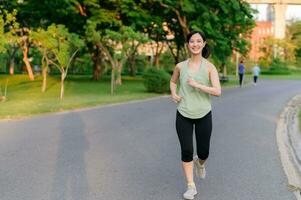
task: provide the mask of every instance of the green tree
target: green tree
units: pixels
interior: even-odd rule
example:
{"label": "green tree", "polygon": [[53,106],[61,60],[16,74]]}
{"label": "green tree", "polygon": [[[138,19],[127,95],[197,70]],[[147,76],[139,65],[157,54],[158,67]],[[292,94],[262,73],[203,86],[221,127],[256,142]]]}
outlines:
{"label": "green tree", "polygon": [[136,71],[135,64],[136,57],[138,52],[138,48],[140,45],[145,43],[149,41],[149,39],[144,35],[138,32],[135,32],[131,27],[127,27],[123,26],[124,27],[121,27],[120,31],[112,31],[108,30],[105,38],[107,42],[106,43],[107,48],[109,49],[116,64],[117,75],[116,84],[121,84],[121,77],[122,67],[125,63],[127,61],[129,62],[131,75],[135,75]]}
{"label": "green tree", "polygon": [[85,22],[85,17],[83,16],[81,11],[83,10],[81,0],[61,0],[57,1],[45,0],[44,1],[38,0],[12,0],[8,1],[4,1],[4,6],[11,12],[14,8],[18,11],[17,17],[18,21],[22,27],[39,28],[43,28],[45,29],[53,23],[58,24],[63,24],[67,27],[70,32],[83,32],[83,26]]}
{"label": "green tree", "polygon": [[261,57],[258,59],[261,60],[262,64],[266,62],[265,67],[269,67],[267,66],[271,63],[274,56],[274,48],[276,44],[274,43],[276,42],[274,38],[272,37],[267,37],[263,42],[259,49],[259,50],[261,53]]}
{"label": "green tree", "polygon": [[[112,55],[109,50],[106,46],[105,44],[107,41],[104,37],[105,34],[102,33],[97,31],[97,25],[98,25],[96,21],[88,21],[86,28],[86,37],[92,46],[93,53],[92,54],[92,59],[94,59],[96,63],[98,68],[97,71],[97,76],[98,74],[99,76],[100,66],[101,56],[107,57],[110,63],[112,68],[111,73],[111,94],[115,93],[114,92],[114,71],[116,64]],[[98,76],[96,77],[99,78]]]}
{"label": "green tree", "polygon": [[40,52],[42,56],[41,60],[42,74],[43,79],[42,83],[42,87],[41,91],[44,93],[46,91],[47,83],[47,77],[49,65],[49,58],[47,57],[51,57],[51,50],[55,47],[52,45],[56,42],[52,36],[50,31],[39,28],[37,31],[31,32],[30,37],[33,41],[34,45],[37,47]]}
{"label": "green tree", "polygon": [[5,24],[4,17],[1,12],[0,17],[0,51],[1,53],[6,52],[5,43],[6,45],[6,40],[5,36],[4,29]]}
{"label": "green tree", "polygon": [[6,48],[1,51],[4,52],[8,54],[7,65],[8,70],[9,68],[9,72],[12,76],[14,73],[14,69],[15,61],[14,63],[15,55],[16,53],[19,48],[18,44],[19,42],[19,38],[15,32],[15,30],[19,30],[19,23],[16,22],[16,18],[17,10],[13,10],[12,12],[8,12],[7,10],[3,9],[1,9],[1,44],[2,48]]}
{"label": "green tree", "polygon": [[105,34],[105,30],[110,29],[118,28],[120,24],[118,9],[120,6],[120,2],[113,0],[71,0],[49,1],[41,4],[39,0],[27,0],[17,5],[20,17],[22,20],[21,24],[29,24],[33,27],[38,28],[38,27],[45,28],[53,23],[65,25],[69,31],[77,34],[84,38],[85,38],[86,46],[85,50],[88,51],[93,63],[93,80],[99,80],[104,71],[103,60],[101,49],[96,41],[98,40],[90,37],[95,34],[88,32],[93,26],[94,31],[98,32],[102,38]]}
{"label": "green tree", "polygon": [[17,16],[16,14],[17,21],[20,25],[21,29],[15,29],[15,35],[22,39],[18,40],[19,44],[22,48],[24,57],[23,59],[27,67],[31,65],[30,64],[27,58],[27,53],[32,45],[28,39],[28,36],[32,30],[35,30],[41,28],[45,29],[52,24],[62,24],[66,26],[69,31],[82,35],[84,34],[84,25],[86,21],[85,10],[82,1],[70,0],[51,1],[29,0],[13,0],[9,1],[1,1],[0,4],[9,11],[17,10]]}
{"label": "green tree", "polygon": [[268,66],[272,63],[275,58],[278,58],[284,61],[289,62],[295,62],[296,58],[295,53],[298,46],[297,42],[292,39],[293,37],[291,33],[287,31],[287,35],[286,39],[277,39],[273,37],[269,37],[265,39],[261,45],[260,50],[260,51],[262,55],[260,59],[263,63],[266,62]]}
{"label": "green tree", "polygon": [[[78,34],[85,38],[87,49],[94,64],[93,69],[93,75],[94,79],[98,80],[104,70],[102,63],[104,59],[104,53],[100,45],[108,30],[117,31],[123,26],[131,27],[135,32],[146,33],[151,40],[156,44],[154,50],[154,61],[157,66],[159,57],[162,52],[162,46],[167,43],[176,62],[188,55],[185,46],[185,35],[192,29],[201,30],[207,35],[209,44],[212,48],[213,54],[213,58],[217,64],[224,67],[228,58],[234,50],[244,54],[248,49],[248,35],[254,24],[252,16],[253,11],[248,4],[243,1],[237,0],[226,1],[219,0],[213,1],[209,0],[205,0],[200,3],[198,0],[125,0],[120,1],[112,0],[71,0],[51,1],[41,4],[39,0],[13,0],[4,2],[9,9],[16,8],[18,11],[18,21],[22,27],[40,27],[45,28],[52,23],[60,24],[64,24],[70,31]],[[167,37],[171,35],[175,38]]]}
{"label": "green tree", "polygon": [[102,75],[104,71],[104,66],[101,64],[104,59],[104,55],[108,52],[103,52],[105,47],[103,39],[106,35],[106,30],[117,30],[121,27],[122,23],[119,16],[118,9],[119,5],[118,2],[111,0],[107,0],[99,2],[95,0],[85,1],[86,8],[89,13],[88,18],[84,27],[85,31],[85,38],[89,53],[94,64],[93,69],[93,80],[99,80]]}
{"label": "green tree", "polygon": [[288,29],[287,34],[290,41],[290,45],[293,46],[294,50],[293,56],[294,54],[296,63],[300,63],[301,61],[301,21],[295,21],[287,27]]}
{"label": "green tree", "polygon": [[[214,61],[222,66],[222,68],[226,66],[227,58],[232,54],[234,50],[244,55],[248,49],[248,37],[251,32],[251,30],[255,25],[252,15],[253,10],[250,7],[248,3],[238,0],[224,1],[220,0],[216,1],[207,0],[200,2],[196,0],[181,0],[177,1],[171,0],[157,0],[156,2],[160,4],[164,10],[165,21],[167,22],[169,28],[175,34],[179,31],[179,27],[182,29],[181,34],[177,34],[176,36],[182,38],[176,42],[176,47],[185,47],[186,35],[191,29],[203,31],[208,38],[208,42],[212,49],[213,57]],[[180,41],[182,44],[177,43]]]}
{"label": "green tree", "polygon": [[[151,56],[153,59],[151,65],[155,65],[159,69],[159,58],[163,52],[165,46],[167,41],[166,39],[167,31],[164,27],[165,21],[165,17],[163,12],[159,12],[163,9],[159,4],[154,1],[150,1],[142,0],[144,1],[130,0],[126,0],[121,2],[120,8],[119,13],[120,11],[120,18],[123,24],[126,26],[132,27],[135,31],[143,34],[147,34],[150,40],[148,47],[151,48],[152,55]],[[131,69],[131,74],[133,74],[133,69]]]}
{"label": "green tree", "polygon": [[68,71],[71,62],[78,50],[83,47],[83,42],[77,35],[73,33],[69,33],[67,28],[63,25],[58,25],[52,24],[46,30],[40,29],[36,32],[32,32],[32,37],[41,52],[43,56],[42,59],[43,73],[44,79],[43,83],[42,92],[46,87],[46,79],[47,69],[49,64],[54,66],[58,68],[61,74],[61,86],[60,99],[62,99],[64,95],[64,81],[68,73]]}

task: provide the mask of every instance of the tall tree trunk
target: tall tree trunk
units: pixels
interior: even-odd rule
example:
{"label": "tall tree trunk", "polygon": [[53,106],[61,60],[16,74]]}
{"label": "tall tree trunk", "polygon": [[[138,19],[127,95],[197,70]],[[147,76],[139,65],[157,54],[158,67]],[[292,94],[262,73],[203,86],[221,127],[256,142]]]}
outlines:
{"label": "tall tree trunk", "polygon": [[64,93],[64,80],[66,76],[65,73],[64,69],[61,73],[61,86],[60,95],[60,99],[63,99]]}
{"label": "tall tree trunk", "polygon": [[10,75],[13,75],[14,74],[15,60],[15,56],[17,49],[17,48],[12,47],[12,48],[11,52],[9,49],[8,51],[9,59],[8,57],[7,66],[8,70]]}
{"label": "tall tree trunk", "polygon": [[115,75],[116,63],[109,51],[100,41],[99,44],[98,44],[101,50],[103,50],[103,52],[108,58],[111,64],[112,69],[111,70],[111,95],[113,95],[115,90]]}
{"label": "tall tree trunk", "polygon": [[15,63],[14,58],[15,57],[9,59],[9,73],[10,75],[14,75],[14,67]]}
{"label": "tall tree trunk", "polygon": [[94,62],[93,73],[93,80],[99,80],[100,78],[100,71],[101,67],[99,62],[96,60],[96,62]]}
{"label": "tall tree trunk", "polygon": [[155,65],[158,70],[159,68],[159,54],[158,56],[157,51],[154,57],[154,65]]}
{"label": "tall tree trunk", "polygon": [[131,76],[135,77],[136,75],[136,71],[135,67],[131,65],[130,68],[130,76]]}
{"label": "tall tree trunk", "polygon": [[159,60],[160,56],[162,53],[164,47],[163,43],[160,47],[160,42],[157,41],[156,49],[154,57],[154,64],[158,70],[160,68],[159,63],[160,65]]}
{"label": "tall tree trunk", "polygon": [[131,63],[131,67],[132,65],[137,72],[136,63],[136,59],[138,48],[141,44],[139,41],[138,43],[134,44],[136,43],[133,43],[132,48],[133,49],[131,55],[131,62],[130,65]]}
{"label": "tall tree trunk", "polygon": [[[167,42],[167,44],[169,48],[170,52],[172,55],[174,59],[175,63],[175,64],[179,63],[179,49],[177,44],[177,49],[176,50],[173,49],[172,46],[171,42]],[[173,51],[177,51],[175,52]]]}
{"label": "tall tree trunk", "polygon": [[[60,66],[61,76],[61,87],[60,98],[62,101],[64,94],[64,81],[68,73],[68,70],[70,66],[70,63],[75,56],[79,49],[77,49],[72,55],[69,59],[69,61],[67,65],[68,66]],[[48,63],[48,60],[47,61]]]}
{"label": "tall tree trunk", "polygon": [[26,67],[29,77],[30,80],[34,80],[34,76],[32,68],[28,59],[28,49],[30,49],[26,46],[24,47],[23,48],[23,60],[26,66]]}
{"label": "tall tree trunk", "polygon": [[223,73],[223,77],[227,77],[227,68],[225,63],[222,64]]}
{"label": "tall tree trunk", "polygon": [[134,77],[136,76],[136,70],[137,72],[136,68],[135,63],[135,58],[132,54],[129,58],[130,70],[130,75]]}
{"label": "tall tree trunk", "polygon": [[93,80],[99,80],[101,77],[104,69],[103,68],[101,65],[101,49],[100,51],[99,47],[98,48],[97,46],[92,54],[92,60],[94,64],[93,69]]}
{"label": "tall tree trunk", "polygon": [[114,93],[115,87],[115,69],[114,65],[112,65],[111,74],[111,95],[115,94]]}
{"label": "tall tree trunk", "polygon": [[47,56],[47,50],[44,50],[43,57],[41,63],[42,61],[42,73],[43,79],[42,88],[41,90],[43,94],[46,90],[47,84],[47,78],[48,68],[49,62]]}
{"label": "tall tree trunk", "polygon": [[140,45],[140,43],[136,44],[137,45],[133,44],[131,49],[133,50],[130,54],[128,58],[130,65],[130,71],[131,76],[136,76],[136,72],[137,70],[135,65],[136,59],[136,54],[137,50]]}
{"label": "tall tree trunk", "polygon": [[43,82],[42,86],[42,90],[41,90],[43,94],[46,90],[47,84],[47,74],[48,70],[47,69],[49,68],[45,67],[42,69]]}
{"label": "tall tree trunk", "polygon": [[122,68],[122,61],[117,61],[117,75],[115,83],[117,85],[122,85],[122,80],[121,76]]}

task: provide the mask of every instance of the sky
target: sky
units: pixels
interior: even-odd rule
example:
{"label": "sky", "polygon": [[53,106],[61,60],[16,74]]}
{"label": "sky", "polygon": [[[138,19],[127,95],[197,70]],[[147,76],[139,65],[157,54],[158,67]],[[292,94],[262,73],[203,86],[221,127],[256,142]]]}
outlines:
{"label": "sky", "polygon": [[[301,5],[289,5],[287,6],[286,15],[286,19],[288,20],[293,18],[296,19],[301,20]],[[267,19],[266,15],[266,11],[268,4],[251,4],[252,8],[254,8],[258,10],[259,11],[258,18],[259,21],[265,21]]]}

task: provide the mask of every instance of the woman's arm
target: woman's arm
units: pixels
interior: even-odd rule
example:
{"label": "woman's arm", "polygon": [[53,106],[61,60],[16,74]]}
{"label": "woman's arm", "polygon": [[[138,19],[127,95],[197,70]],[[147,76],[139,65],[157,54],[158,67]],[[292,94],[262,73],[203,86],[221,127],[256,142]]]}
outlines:
{"label": "woman's arm", "polygon": [[211,95],[218,96],[222,95],[221,94],[221,88],[218,73],[214,65],[211,65],[209,71],[209,75],[211,82],[211,87],[206,86],[199,83],[192,79],[188,79],[187,83],[193,87],[207,93]]}
{"label": "woman's arm", "polygon": [[173,74],[170,81],[170,88],[172,100],[176,103],[178,103],[181,99],[182,97],[178,95],[177,94],[177,82],[179,78],[180,74],[180,67],[177,65],[174,70],[173,73]]}

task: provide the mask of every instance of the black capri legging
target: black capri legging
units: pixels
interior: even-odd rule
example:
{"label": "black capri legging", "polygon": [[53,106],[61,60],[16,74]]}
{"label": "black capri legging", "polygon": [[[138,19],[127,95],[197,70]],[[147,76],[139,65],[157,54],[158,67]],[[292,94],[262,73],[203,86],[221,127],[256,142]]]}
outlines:
{"label": "black capri legging", "polygon": [[197,153],[198,157],[202,160],[206,160],[208,158],[209,154],[210,140],[212,129],[212,120],[211,111],[203,117],[198,119],[193,119],[187,118],[183,116],[177,111],[176,120],[176,128],[179,140],[181,147],[181,158],[183,162],[191,162],[193,159],[193,124],[195,127],[196,142],[197,148]]}

